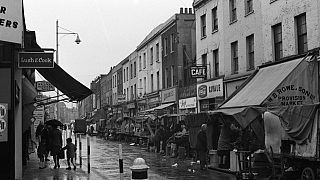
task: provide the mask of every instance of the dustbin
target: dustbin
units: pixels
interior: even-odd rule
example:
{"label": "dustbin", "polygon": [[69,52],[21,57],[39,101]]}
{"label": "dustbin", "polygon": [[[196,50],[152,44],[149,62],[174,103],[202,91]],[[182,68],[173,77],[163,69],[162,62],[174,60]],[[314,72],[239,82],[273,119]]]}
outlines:
{"label": "dustbin", "polygon": [[219,160],[217,150],[209,150],[210,165],[212,167],[217,168],[219,164]]}

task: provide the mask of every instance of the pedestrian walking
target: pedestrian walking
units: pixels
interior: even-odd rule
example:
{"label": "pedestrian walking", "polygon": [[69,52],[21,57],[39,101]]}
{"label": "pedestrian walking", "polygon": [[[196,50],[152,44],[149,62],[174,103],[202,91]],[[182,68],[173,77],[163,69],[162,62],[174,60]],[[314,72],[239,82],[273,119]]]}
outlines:
{"label": "pedestrian walking", "polygon": [[39,165],[39,169],[43,169],[46,168],[45,158],[46,152],[46,144],[45,140],[46,141],[45,139],[41,139],[41,140],[37,149],[37,153],[38,157],[40,160]]}
{"label": "pedestrian walking", "polygon": [[62,147],[62,133],[58,128],[57,130],[57,126],[53,125],[52,126],[52,130],[53,131],[49,132],[49,137],[48,137],[50,141],[50,151],[52,157],[53,155],[54,164],[55,162],[54,169],[59,168],[60,168],[59,159],[59,154]]}
{"label": "pedestrian walking", "polygon": [[70,170],[71,170],[70,164],[70,160],[74,168],[72,169],[76,170],[76,166],[74,162],[73,163],[74,156],[75,158],[76,146],[72,143],[72,139],[71,138],[67,138],[67,145],[61,149],[62,151],[66,150],[67,152],[67,160],[68,168],[65,169]]}
{"label": "pedestrian walking", "polygon": [[206,170],[207,162],[207,150],[208,152],[207,145],[207,138],[206,133],[207,125],[202,123],[201,128],[197,136],[197,145],[196,143],[197,154],[200,161],[200,169],[202,170]]}

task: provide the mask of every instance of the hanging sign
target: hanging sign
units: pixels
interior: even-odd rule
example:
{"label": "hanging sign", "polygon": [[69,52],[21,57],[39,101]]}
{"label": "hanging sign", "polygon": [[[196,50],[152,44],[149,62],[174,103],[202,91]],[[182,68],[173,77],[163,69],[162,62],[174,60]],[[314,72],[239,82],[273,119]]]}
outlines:
{"label": "hanging sign", "polygon": [[0,5],[0,41],[4,41],[9,42],[21,44],[22,42],[23,23],[22,18],[22,0],[1,0]]}
{"label": "hanging sign", "polygon": [[7,142],[8,140],[8,124],[7,126],[8,120],[8,104],[4,103],[0,103],[0,142]]}
{"label": "hanging sign", "polygon": [[205,66],[195,66],[191,67],[191,77],[196,78],[205,78],[207,75],[207,67]]}
{"label": "hanging sign", "polygon": [[20,52],[18,58],[18,67],[21,68],[54,68],[54,64],[53,53],[43,52]]}

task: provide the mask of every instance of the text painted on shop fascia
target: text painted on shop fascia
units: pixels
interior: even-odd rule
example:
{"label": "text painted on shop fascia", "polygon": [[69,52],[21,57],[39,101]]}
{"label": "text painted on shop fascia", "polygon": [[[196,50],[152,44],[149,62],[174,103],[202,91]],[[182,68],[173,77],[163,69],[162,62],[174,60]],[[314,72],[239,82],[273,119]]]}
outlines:
{"label": "text painted on shop fascia", "polygon": [[[17,28],[18,26],[18,22],[6,19],[0,18],[0,26],[2,26],[10,28]],[[5,6],[1,6],[0,4],[0,14],[6,14],[7,8]]]}

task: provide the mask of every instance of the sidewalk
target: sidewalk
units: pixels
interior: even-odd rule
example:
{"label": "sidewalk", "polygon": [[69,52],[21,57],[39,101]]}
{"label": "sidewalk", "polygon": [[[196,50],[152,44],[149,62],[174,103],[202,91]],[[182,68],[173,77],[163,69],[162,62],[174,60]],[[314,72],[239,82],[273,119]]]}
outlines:
{"label": "sidewalk", "polygon": [[24,167],[23,178],[23,180],[65,180],[63,179],[70,180],[87,180],[92,179],[90,180],[110,179],[100,174],[96,173],[91,170],[90,174],[88,174],[87,170],[87,166],[82,165],[82,169],[78,164],[76,170],[66,170],[67,166],[67,162],[66,159],[60,160],[60,166],[62,166],[58,169],[53,169],[54,165],[52,158],[53,157],[50,157],[51,161],[48,161],[48,167],[44,169],[39,169],[39,160],[36,154],[37,153],[32,153],[28,156],[30,156],[30,160],[28,162],[27,166]]}

